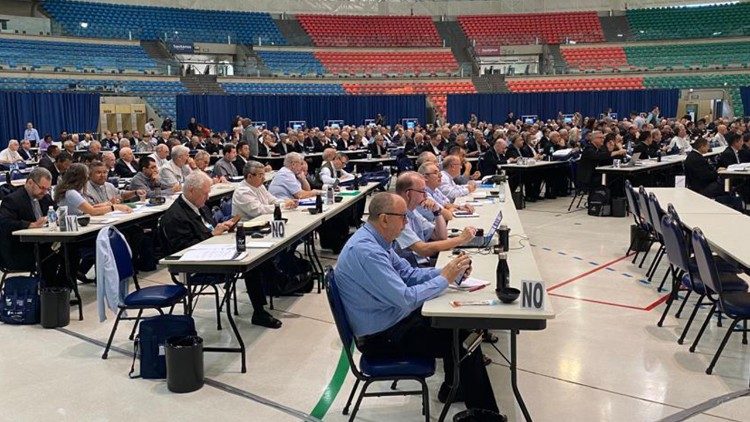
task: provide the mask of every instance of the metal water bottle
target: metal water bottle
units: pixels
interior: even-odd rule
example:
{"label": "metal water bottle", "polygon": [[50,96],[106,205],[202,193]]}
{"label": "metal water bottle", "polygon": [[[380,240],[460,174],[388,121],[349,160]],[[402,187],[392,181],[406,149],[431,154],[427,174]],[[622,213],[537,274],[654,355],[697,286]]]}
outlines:
{"label": "metal water bottle", "polygon": [[509,235],[510,229],[505,225],[500,225],[497,231],[499,239],[499,244],[501,248],[501,252],[508,252],[509,248]]}
{"label": "metal water bottle", "polygon": [[319,192],[316,196],[315,206],[318,213],[321,213],[323,210],[323,202],[322,197],[320,193]]}
{"label": "metal water bottle", "polygon": [[332,186],[328,186],[326,196],[326,204],[329,205],[333,204],[334,202],[334,191]]}
{"label": "metal water bottle", "polygon": [[282,213],[280,204],[276,203],[275,206],[273,216],[274,220],[277,221],[282,220]]}
{"label": "metal water bottle", "polygon": [[246,236],[243,222],[238,222],[236,228],[236,252],[244,252],[246,249]]}
{"label": "metal water bottle", "polygon": [[360,182],[359,175],[355,173],[354,180],[352,186],[354,190],[358,190],[360,186]]}
{"label": "metal water bottle", "polygon": [[509,284],[509,268],[507,262],[507,252],[499,252],[498,255],[498,261],[496,269],[496,291],[500,292],[505,291]]}

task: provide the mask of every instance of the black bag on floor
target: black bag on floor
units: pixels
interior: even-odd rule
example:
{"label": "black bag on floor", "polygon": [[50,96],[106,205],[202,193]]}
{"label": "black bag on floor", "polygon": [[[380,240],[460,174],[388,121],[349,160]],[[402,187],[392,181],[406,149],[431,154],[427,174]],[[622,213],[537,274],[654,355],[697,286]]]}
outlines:
{"label": "black bag on floor", "polygon": [[636,252],[647,252],[650,248],[650,238],[649,233],[644,230],[637,225],[633,224],[630,228],[630,235],[632,247],[632,250]]}
{"label": "black bag on floor", "polygon": [[0,320],[6,324],[23,325],[37,324],[40,320],[40,310],[39,279],[35,277],[23,276],[7,277],[1,293],[0,294]]}
{"label": "black bag on floor", "polygon": [[592,189],[588,197],[588,214],[594,216],[607,216],[611,215],[611,205],[610,190],[604,186],[598,186]]}
{"label": "black bag on floor", "polygon": [[619,198],[613,198],[612,200],[611,215],[614,217],[626,217],[627,213],[627,202],[625,197],[621,197]]}
{"label": "black bag on floor", "polygon": [[[166,366],[165,349],[167,340],[171,337],[184,336],[193,336],[197,335],[193,318],[187,315],[169,315],[156,316],[142,319],[139,325],[139,333],[135,340],[133,361],[129,375],[132,379],[139,377],[146,379],[166,379]],[[139,376],[133,376],[136,356],[140,358],[140,372]]]}
{"label": "black bag on floor", "polygon": [[300,253],[293,249],[280,252],[273,260],[273,268],[267,279],[270,292],[273,296],[293,295],[297,293],[308,293],[312,291],[314,285],[313,268],[309,261],[303,258]]}

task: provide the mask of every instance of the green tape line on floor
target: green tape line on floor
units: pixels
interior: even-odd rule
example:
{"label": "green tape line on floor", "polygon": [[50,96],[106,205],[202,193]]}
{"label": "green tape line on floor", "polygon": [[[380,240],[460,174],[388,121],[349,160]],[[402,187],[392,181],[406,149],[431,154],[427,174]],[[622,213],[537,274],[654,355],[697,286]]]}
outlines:
{"label": "green tape line on floor", "polygon": [[342,348],[339,360],[334,374],[313,410],[310,412],[311,416],[322,419],[326,414],[341,388],[349,370],[349,363],[344,349]]}

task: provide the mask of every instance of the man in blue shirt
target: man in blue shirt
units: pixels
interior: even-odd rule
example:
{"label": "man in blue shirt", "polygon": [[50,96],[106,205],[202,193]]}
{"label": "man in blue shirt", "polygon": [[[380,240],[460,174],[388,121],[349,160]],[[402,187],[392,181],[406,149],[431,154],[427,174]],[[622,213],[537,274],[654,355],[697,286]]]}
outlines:
{"label": "man in blue shirt", "polygon": [[304,158],[300,153],[293,152],[286,155],[284,161],[284,167],[280,169],[274,177],[268,189],[271,194],[277,198],[284,200],[289,199],[303,199],[317,196],[320,191],[316,190],[310,190],[308,185],[303,187],[303,183],[307,185],[306,176],[306,172],[304,169]]}
{"label": "man in blue shirt", "polygon": [[28,122],[24,134],[23,139],[31,142],[32,146],[37,146],[41,140],[38,133],[37,129],[34,128],[32,122]]}
{"label": "man in blue shirt", "polygon": [[[336,265],[336,279],[347,316],[356,339],[357,348],[363,353],[373,357],[417,356],[443,358],[446,378],[437,397],[444,402],[453,383],[452,330],[432,328],[429,320],[421,315],[421,306],[426,301],[440,295],[451,282],[470,271],[469,255],[458,256],[442,268],[415,268],[396,254],[392,245],[405,226],[408,209],[403,197],[389,193],[378,193],[370,201],[368,222],[353,235],[343,248]],[[477,349],[467,357],[461,348],[461,361],[458,400],[464,399],[468,408],[478,408],[499,412],[483,361],[481,350]],[[461,342],[468,333],[461,333]]]}

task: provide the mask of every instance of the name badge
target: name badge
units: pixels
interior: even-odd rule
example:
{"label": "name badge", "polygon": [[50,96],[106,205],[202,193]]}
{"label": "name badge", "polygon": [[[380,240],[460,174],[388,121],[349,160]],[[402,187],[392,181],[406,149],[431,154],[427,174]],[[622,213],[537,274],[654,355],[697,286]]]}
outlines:
{"label": "name badge", "polygon": [[283,238],[285,235],[285,222],[282,220],[273,220],[275,221],[271,221],[271,230],[272,238]]}
{"label": "name badge", "polygon": [[522,280],[521,299],[521,309],[543,310],[545,305],[544,300],[544,283],[541,281],[536,281]]}

